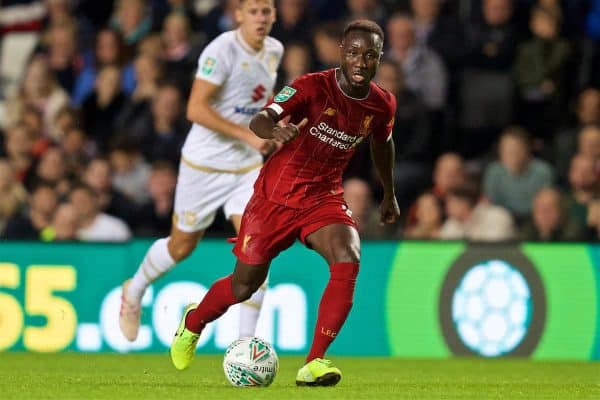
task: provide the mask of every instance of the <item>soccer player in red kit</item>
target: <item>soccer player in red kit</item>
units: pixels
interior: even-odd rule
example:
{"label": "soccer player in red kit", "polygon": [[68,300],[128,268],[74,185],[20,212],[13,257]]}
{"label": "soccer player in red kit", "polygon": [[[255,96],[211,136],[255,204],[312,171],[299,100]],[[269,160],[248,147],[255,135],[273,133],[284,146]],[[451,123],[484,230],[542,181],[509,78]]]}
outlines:
{"label": "soccer player in red kit", "polygon": [[341,379],[341,372],[328,360],[323,359],[325,352],[340,330],[352,306],[354,288],[360,262],[360,242],[355,223],[343,199],[342,173],[360,142],[370,137],[372,155],[384,189],[381,213],[382,222],[392,223],[400,216],[393,185],[394,148],[391,134],[396,105],[394,96],[371,82],[377,70],[383,47],[383,32],[375,22],[357,19],[346,27],[340,47],[341,64],[339,68],[302,76],[289,86],[284,87],[250,123],[251,130],[262,139],[274,139],[284,144],[265,164],[255,184],[254,194],[245,210],[234,252],[238,259],[233,274],[216,281],[198,306],[190,305],[185,311],[171,348],[171,357],[176,369],[186,369],[192,361],[199,336],[206,324],[220,317],[231,305],[247,300],[266,278],[271,261],[297,239],[320,254],[329,265],[330,277],[320,303],[313,341],[306,363],[298,372],[296,384],[310,386],[332,386]]}

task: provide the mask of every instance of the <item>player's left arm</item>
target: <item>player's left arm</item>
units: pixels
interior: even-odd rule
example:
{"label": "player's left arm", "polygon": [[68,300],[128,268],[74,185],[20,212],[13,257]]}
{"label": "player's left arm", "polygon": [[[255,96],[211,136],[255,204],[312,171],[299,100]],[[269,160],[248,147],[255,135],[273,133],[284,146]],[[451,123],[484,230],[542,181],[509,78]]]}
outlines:
{"label": "player's left arm", "polygon": [[[395,149],[391,134],[393,126],[393,116],[391,116],[388,124],[383,127],[377,127],[378,131],[371,138],[370,144],[371,154],[373,161],[384,190],[384,196],[380,207],[382,223],[394,223],[400,215],[400,211],[395,194],[393,173],[395,160]],[[395,115],[395,102],[392,108],[393,112],[391,115]]]}

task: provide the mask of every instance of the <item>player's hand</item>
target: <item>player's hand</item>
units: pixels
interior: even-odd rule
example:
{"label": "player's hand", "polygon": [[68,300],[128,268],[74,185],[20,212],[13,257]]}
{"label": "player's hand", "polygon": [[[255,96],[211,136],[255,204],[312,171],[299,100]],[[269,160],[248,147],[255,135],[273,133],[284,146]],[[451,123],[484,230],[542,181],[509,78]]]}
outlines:
{"label": "player's hand", "polygon": [[390,224],[395,223],[398,219],[400,215],[400,210],[396,198],[394,194],[389,195],[384,193],[384,197],[380,206],[381,218],[381,224]]}
{"label": "player's hand", "polygon": [[301,129],[308,123],[308,119],[304,118],[299,124],[286,123],[281,121],[274,127],[272,131],[273,139],[281,143],[287,143],[294,139],[299,133]]}
{"label": "player's hand", "polygon": [[273,140],[269,139],[263,139],[257,136],[252,133],[249,137],[248,143],[254,148],[259,151],[263,155],[268,155],[275,151],[277,147],[277,143]]}

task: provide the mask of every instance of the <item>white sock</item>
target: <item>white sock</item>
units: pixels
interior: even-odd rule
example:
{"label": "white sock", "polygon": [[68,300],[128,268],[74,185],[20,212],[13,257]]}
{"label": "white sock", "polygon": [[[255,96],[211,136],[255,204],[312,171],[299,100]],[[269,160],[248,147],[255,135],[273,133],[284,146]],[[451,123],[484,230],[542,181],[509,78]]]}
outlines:
{"label": "white sock", "polygon": [[129,299],[140,302],[147,287],[171,269],[176,264],[168,250],[167,246],[169,238],[163,238],[154,242],[147,252],[137,271],[131,280],[126,295]]}
{"label": "white sock", "polygon": [[261,286],[251,297],[251,298],[240,304],[240,329],[239,336],[240,338],[247,337],[251,337],[255,336],[256,327],[260,312],[262,306],[268,283],[268,277]]}

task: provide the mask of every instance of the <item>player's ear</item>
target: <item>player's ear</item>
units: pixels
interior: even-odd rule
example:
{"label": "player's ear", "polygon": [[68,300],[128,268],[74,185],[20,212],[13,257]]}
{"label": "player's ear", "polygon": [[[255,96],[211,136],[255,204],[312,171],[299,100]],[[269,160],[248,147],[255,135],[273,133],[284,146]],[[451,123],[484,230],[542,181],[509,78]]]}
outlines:
{"label": "player's ear", "polygon": [[242,24],[243,18],[242,12],[240,6],[237,6],[235,10],[235,20],[238,25]]}

